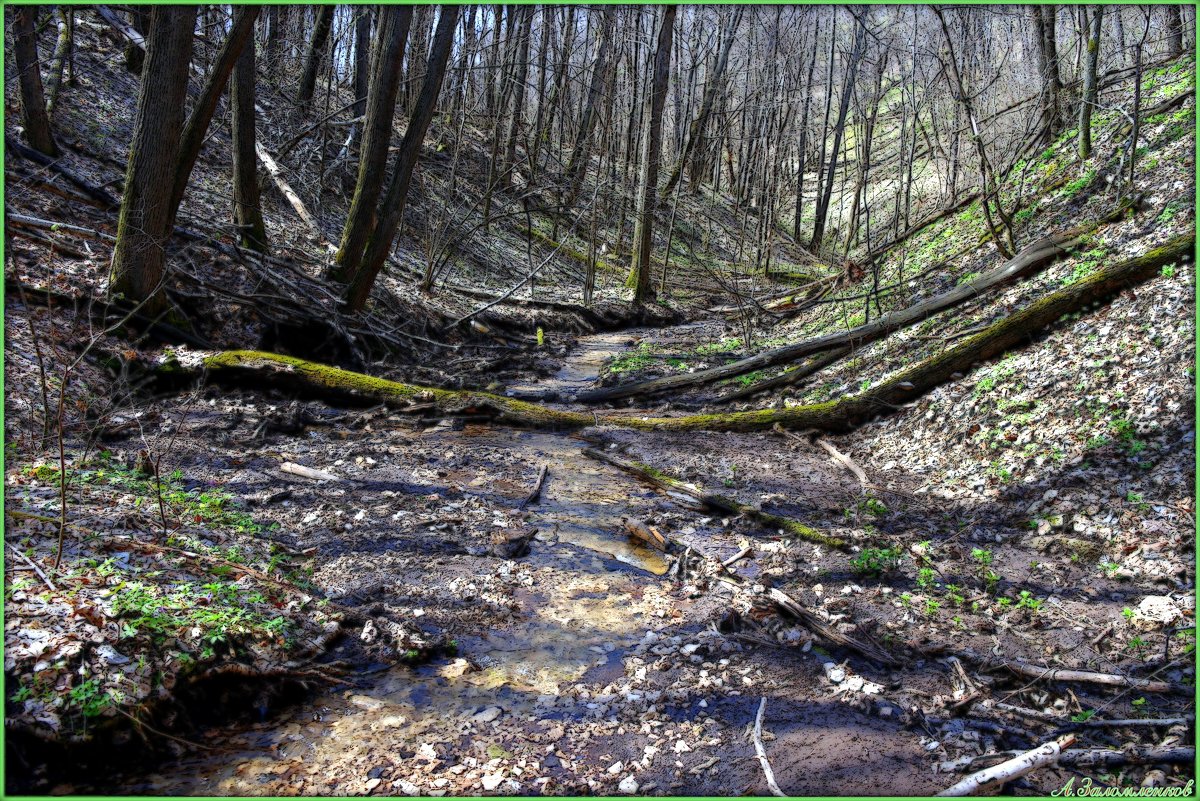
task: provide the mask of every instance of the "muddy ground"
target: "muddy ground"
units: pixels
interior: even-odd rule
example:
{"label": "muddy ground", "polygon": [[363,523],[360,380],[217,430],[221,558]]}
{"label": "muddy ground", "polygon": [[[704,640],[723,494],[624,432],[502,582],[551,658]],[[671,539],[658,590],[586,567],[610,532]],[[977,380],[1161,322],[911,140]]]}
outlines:
{"label": "muddy ground", "polygon": [[[750,733],[761,699],[766,698],[763,743],[780,785],[793,794],[924,795],[954,783],[960,775],[939,773],[939,765],[991,752],[1032,747],[1092,708],[1109,717],[1164,717],[1186,712],[1186,698],[1040,683],[989,668],[987,655],[1044,664],[1113,664],[1100,630],[1143,597],[1118,578],[1067,582],[1060,563],[1042,577],[1024,568],[1045,559],[999,507],[965,506],[915,494],[922,478],[890,469],[868,493],[848,470],[811,442],[774,434],[645,435],[594,428],[575,435],[513,430],[465,421],[419,421],[379,409],[335,410],[322,403],[210,391],[185,403],[163,402],[159,428],[172,436],[168,465],[199,485],[220,487],[242,501],[276,543],[307,558],[313,591],[375,623],[350,623],[329,656],[350,669],[301,700],[265,693],[226,712],[238,722],[208,726],[192,736],[208,749],[173,746],[182,753],[159,764],[131,764],[87,782],[35,773],[34,782],[52,792],[269,795],[374,794],[767,794]],[[695,508],[581,452],[591,444],[857,543],[849,554],[786,537],[745,520]],[[567,397],[643,334],[583,338],[555,376],[511,391],[548,390]],[[780,587],[845,634],[882,644],[898,664],[883,666],[826,640],[772,607],[764,593]],[[1118,748],[1127,736],[1169,738],[1168,727],[1080,730],[1081,745]],[[874,576],[853,568],[861,549],[885,545],[902,553],[898,569]],[[387,646],[390,624],[399,623],[431,656],[396,665],[397,649]],[[655,527],[675,544],[666,556],[629,539],[626,520]],[[1018,781],[1011,789],[1043,795],[1062,785],[1073,772],[1057,768]],[[1178,682],[1191,675],[1178,650],[1139,671]],[[285,461],[327,471],[339,479],[314,481],[279,471]],[[307,424],[290,434],[262,426],[282,409]],[[1000,581],[985,583],[970,554],[985,547]],[[949,655],[984,655],[965,684]],[[687,346],[714,332],[690,326],[664,337]],[[751,553],[726,571],[743,585],[722,582],[717,565],[746,546]],[[989,705],[1001,699],[1046,719],[1005,717]],[[527,555],[503,558],[514,534],[533,532]],[[138,449],[137,437],[104,443],[120,455]],[[539,498],[522,507],[543,465],[548,471]],[[677,576],[679,553],[693,550],[687,577]]]}

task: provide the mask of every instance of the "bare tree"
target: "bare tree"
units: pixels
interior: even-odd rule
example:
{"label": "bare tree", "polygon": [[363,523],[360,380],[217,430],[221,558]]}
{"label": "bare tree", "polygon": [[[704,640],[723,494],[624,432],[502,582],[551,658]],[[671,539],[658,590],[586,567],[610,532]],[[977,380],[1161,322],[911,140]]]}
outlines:
{"label": "bare tree", "polygon": [[436,32],[427,63],[427,68],[421,91],[402,140],[389,187],[380,209],[377,223],[372,230],[361,264],[354,274],[346,295],[348,310],[355,312],[363,309],[374,283],[390,252],[402,220],[410,183],[423,143],[425,134],[434,115],[437,101],[453,42],[458,6],[441,6]]}
{"label": "bare tree", "polygon": [[306,116],[309,112],[315,90],[316,80],[327,46],[336,8],[334,5],[316,6],[316,20],[307,51],[297,92],[297,102],[302,114]]}
{"label": "bare tree", "polygon": [[31,147],[49,156],[57,156],[58,148],[52,135],[43,92],[34,21],[38,6],[14,6],[11,11],[14,31],[14,54],[18,71],[21,97],[21,116],[25,137]]}
{"label": "bare tree", "polygon": [[[1086,66],[1083,78],[1083,89],[1078,118],[1078,152],[1081,159],[1088,159],[1092,151],[1091,131],[1091,121],[1092,113],[1097,101],[1098,89],[1097,78],[1100,38],[1104,6],[1096,6],[1092,8],[1087,47],[1087,55]],[[1081,6],[1081,12],[1087,19],[1087,9]]]}
{"label": "bare tree", "polygon": [[268,248],[257,177],[255,118],[255,47],[250,43],[243,47],[235,65],[230,89],[232,110],[231,131],[234,158],[233,181],[234,207],[233,217],[242,246],[264,253]]}
{"label": "bare tree", "polygon": [[648,101],[647,125],[640,164],[633,257],[629,283],[634,289],[634,303],[641,303],[654,299],[654,293],[650,273],[654,213],[657,197],[657,183],[662,137],[662,119],[667,93],[676,5],[664,6],[660,23]]}
{"label": "bare tree", "polygon": [[176,175],[197,6],[157,6],[152,9],[146,55],[125,179],[125,185],[110,276],[110,293],[138,302],[146,301],[145,312],[154,313],[166,303],[159,288],[162,280],[166,245],[173,226],[175,214],[170,202]]}

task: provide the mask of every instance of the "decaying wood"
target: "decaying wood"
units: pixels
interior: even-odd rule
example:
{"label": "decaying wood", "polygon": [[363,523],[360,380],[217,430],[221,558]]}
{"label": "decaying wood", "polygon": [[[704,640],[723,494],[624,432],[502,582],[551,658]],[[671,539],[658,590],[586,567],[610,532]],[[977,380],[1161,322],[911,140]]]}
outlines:
{"label": "decaying wood", "polygon": [[975,279],[959,285],[943,293],[844,332],[834,333],[753,355],[722,366],[581,393],[578,400],[585,402],[601,402],[636,396],[643,396],[700,385],[791,362],[803,357],[849,346],[859,348],[941,312],[971,300],[984,293],[1040,271],[1084,242],[1086,236],[1104,224],[1123,218],[1130,208],[1129,203],[1122,203],[1108,215],[1059,234],[1044,237],[1029,245],[1011,259]]}
{"label": "decaying wood", "polygon": [[1075,738],[1069,734],[1052,742],[1046,743],[1000,764],[977,772],[938,794],[939,797],[958,797],[982,793],[999,788],[1004,784],[1037,769],[1055,764],[1064,750],[1074,743]]}
{"label": "decaying wood", "polygon": [[852,348],[841,348],[815,357],[806,363],[777,377],[754,383],[716,398],[714,403],[726,403],[752,396],[767,391],[786,386],[794,386],[806,380],[814,374],[839,361],[852,352]]}
{"label": "decaying wood", "polygon": [[548,464],[544,463],[541,466],[533,488],[526,498],[522,501],[518,508],[523,509],[529,504],[537,501],[540,496],[547,474],[548,468]]}
{"label": "decaying wood", "polygon": [[312,468],[290,462],[284,462],[279,468],[281,472],[290,474],[316,481],[342,481],[341,477],[327,471]]}
{"label": "decaying wood", "polygon": [[767,699],[764,695],[761,700],[756,716],[753,733],[755,751],[769,788],[774,795],[780,797],[787,797],[786,793],[779,787],[766,754],[762,739],[762,723],[765,712]]}
{"label": "decaying wood", "polygon": [[[1112,265],[1030,304],[955,346],[895,374],[877,386],[839,400],[790,408],[670,417],[566,411],[476,390],[448,390],[400,383],[282,355],[256,351],[233,351],[187,354],[187,364],[160,365],[155,371],[161,378],[190,381],[202,377],[219,382],[280,386],[313,394],[368,399],[404,408],[418,402],[434,402],[442,414],[470,414],[494,417],[515,424],[542,428],[577,429],[601,424],[648,431],[767,431],[777,424],[788,428],[844,431],[903,406],[930,389],[962,375],[978,363],[1001,354],[1029,340],[1032,335],[1070,313],[1080,311],[1124,289],[1157,275],[1164,265],[1193,258],[1195,233],[1180,235],[1141,256]],[[773,526],[760,512],[759,519]]]}
{"label": "decaying wood", "polygon": [[308,210],[299,196],[283,176],[282,169],[266,149],[261,142],[256,141],[255,146],[257,156],[280,191],[303,221],[321,241],[325,242],[324,237],[316,221]]}
{"label": "decaying wood", "polygon": [[51,157],[24,145],[11,136],[5,136],[5,152],[12,153],[46,168],[61,176],[91,200],[101,207],[110,210],[118,207],[121,202],[103,188],[96,186],[67,168],[59,159]]}
{"label": "decaying wood", "polygon": [[1193,687],[1169,682],[1143,679],[1117,674],[1081,670],[1058,668],[1030,664],[1016,660],[1003,660],[992,665],[996,667],[1002,667],[1021,676],[1052,681],[1070,681],[1132,688],[1147,692],[1173,694],[1193,695],[1195,691]]}
{"label": "decaying wood", "polygon": [[877,646],[855,638],[836,630],[814,613],[810,611],[790,596],[777,588],[769,588],[767,592],[770,599],[798,620],[808,629],[833,644],[852,650],[869,659],[884,665],[893,666],[898,664],[897,660]]}
{"label": "decaying wood", "polygon": [[804,525],[795,520],[778,515],[767,513],[729,497],[713,494],[687,483],[669,476],[647,465],[596,449],[588,448],[582,452],[585,456],[614,466],[662,489],[685,495],[709,508],[731,514],[743,515],[787,535],[837,548],[844,548],[848,545],[841,539],[828,535]]}
{"label": "decaying wood", "polygon": [[671,542],[657,528],[640,521],[622,518],[622,525],[631,537],[655,549],[665,553],[669,549]]}

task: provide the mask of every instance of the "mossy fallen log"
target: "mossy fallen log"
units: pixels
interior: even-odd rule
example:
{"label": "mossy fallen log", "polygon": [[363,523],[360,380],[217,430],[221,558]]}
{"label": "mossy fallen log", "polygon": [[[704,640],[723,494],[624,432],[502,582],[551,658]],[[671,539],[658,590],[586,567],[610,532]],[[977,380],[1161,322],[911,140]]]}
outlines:
{"label": "mossy fallen log", "polygon": [[791,362],[815,354],[846,347],[860,348],[953,307],[966,303],[991,290],[1037,273],[1081,244],[1090,233],[1107,223],[1121,219],[1131,208],[1132,200],[1127,200],[1101,218],[1084,223],[1065,232],[1045,237],[1032,243],[1011,259],[973,280],[965,282],[945,292],[846,331],[834,333],[752,355],[728,364],[686,374],[669,376],[581,393],[578,398],[581,402],[592,403],[655,394],[703,385]]}
{"label": "mossy fallen log", "polygon": [[790,518],[765,512],[729,497],[708,492],[691,484],[672,477],[648,465],[634,460],[624,459],[597,449],[588,448],[583,451],[584,456],[612,465],[670,493],[680,493],[712,509],[726,513],[741,515],[757,521],[767,527],[797,538],[844,550],[848,546],[844,540],[826,534]]}
{"label": "mossy fallen log", "polygon": [[523,426],[558,429],[577,429],[600,424],[647,431],[761,431],[780,425],[786,428],[845,431],[880,415],[890,413],[976,365],[1016,347],[1067,314],[1075,313],[1128,287],[1153,277],[1167,264],[1193,258],[1196,236],[1191,233],[1176,237],[1141,256],[1114,265],[1046,296],[937,355],[895,374],[876,387],[833,401],[788,408],[668,417],[561,410],[477,390],[451,390],[407,384],[277,354],[254,351],[184,351],[153,369],[165,383],[203,378],[227,385],[259,388],[278,387],[313,396],[349,397],[400,407],[431,407],[441,414],[477,415]]}

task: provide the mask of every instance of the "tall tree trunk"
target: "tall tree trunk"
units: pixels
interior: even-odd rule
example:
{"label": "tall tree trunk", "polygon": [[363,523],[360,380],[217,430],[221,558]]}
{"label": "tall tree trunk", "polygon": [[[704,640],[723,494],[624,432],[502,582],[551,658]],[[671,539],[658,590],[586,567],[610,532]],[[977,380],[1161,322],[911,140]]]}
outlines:
{"label": "tall tree trunk", "polygon": [[74,8],[67,6],[58,6],[57,13],[59,18],[57,23],[58,33],[55,50],[49,68],[49,73],[45,90],[47,115],[52,116],[55,108],[59,90],[62,84],[66,63],[73,49],[73,20]]}
{"label": "tall tree trunk", "polygon": [[[370,48],[372,21],[372,12],[368,6],[357,9],[358,16],[355,24],[354,63],[354,94],[356,101],[351,114],[357,118],[365,115],[370,79]],[[357,147],[361,139],[363,125],[359,123],[353,127],[350,140],[352,147]]]}
{"label": "tall tree trunk", "polygon": [[648,126],[644,140],[640,168],[637,213],[634,236],[634,248],[629,282],[634,287],[634,303],[642,303],[654,299],[650,270],[654,213],[657,196],[657,183],[662,135],[662,118],[667,93],[676,5],[664,6],[658,37],[649,95]]}
{"label": "tall tree trunk", "polygon": [[58,149],[53,137],[46,108],[36,42],[35,21],[38,6],[14,6],[12,10],[14,33],[14,54],[18,71],[21,100],[21,118],[26,140],[31,147],[49,156],[58,156]]}
{"label": "tall tree trunk", "polygon": [[1042,110],[1043,142],[1047,144],[1054,140],[1062,129],[1061,95],[1062,87],[1056,41],[1057,10],[1055,4],[1032,6],[1035,25],[1035,33],[1038,39],[1039,67],[1042,79]]}
{"label": "tall tree trunk", "polygon": [[235,66],[231,83],[231,97],[232,115],[231,130],[234,159],[233,181],[234,203],[233,220],[239,232],[239,240],[243,247],[265,253],[268,248],[257,177],[257,164],[255,142],[255,81],[256,75],[255,50],[252,40],[242,49]]}
{"label": "tall tree trunk", "polygon": [[147,302],[144,311],[151,314],[161,309],[165,302],[159,286],[162,280],[166,244],[173,226],[174,214],[170,201],[176,174],[197,6],[157,6],[152,9],[150,29],[125,179],[125,186],[112,262],[109,292],[136,302]]}
{"label": "tall tree trunk", "polygon": [[171,213],[173,218],[182,200],[192,171],[219,101],[227,86],[235,65],[242,51],[251,41],[254,24],[261,7],[255,6],[235,6],[233,25],[217,57],[207,81],[186,123],[180,145],[177,173],[171,198]]}
{"label": "tall tree trunk", "polygon": [[362,310],[378,275],[386,260],[402,220],[408,191],[414,169],[422,148],[425,134],[434,115],[437,101],[452,46],[458,10],[458,6],[442,6],[421,92],[404,134],[391,182],[381,207],[381,216],[370,237],[361,266],[355,274],[347,293],[348,308],[352,313]]}
{"label": "tall tree trunk", "polygon": [[1169,57],[1175,58],[1183,54],[1183,29],[1182,6],[1169,3],[1166,7],[1167,23],[1167,52]]}
{"label": "tall tree trunk", "polygon": [[519,26],[513,89],[514,96],[503,160],[500,167],[499,178],[501,185],[506,187],[511,184],[511,174],[515,164],[517,142],[519,137],[526,92],[533,18],[535,8],[531,6],[521,6],[519,12],[521,18]]}
{"label": "tall tree trunk", "polygon": [[[128,71],[136,75],[140,75],[143,67],[144,57],[144,49],[130,41],[125,48],[125,64]],[[130,15],[132,28],[144,37],[147,35],[149,29],[150,13],[149,6],[131,6]]]}
{"label": "tall tree trunk", "polygon": [[723,39],[717,60],[713,69],[706,77],[706,86],[697,115],[690,125],[684,146],[661,192],[661,196],[665,198],[671,191],[680,178],[683,168],[702,138],[713,108],[717,93],[722,85],[730,54],[742,18],[743,8],[738,6],[734,11],[732,21],[727,26],[721,26]]}
{"label": "tall tree trunk", "polygon": [[808,135],[811,101],[816,60],[819,48],[820,28],[820,18],[818,15],[814,29],[810,60],[807,75],[799,145],[793,238],[798,243],[801,239],[801,234],[804,180],[807,167]]}
{"label": "tall tree trunk", "polygon": [[371,62],[371,78],[369,87],[363,140],[355,190],[331,273],[331,278],[344,283],[350,283],[359,265],[376,220],[376,208],[386,175],[388,148],[391,139],[404,53],[413,15],[413,6],[383,6],[381,10]]}
{"label": "tall tree trunk", "polygon": [[1087,57],[1082,96],[1079,109],[1078,128],[1078,152],[1081,159],[1086,160],[1090,156],[1092,147],[1090,126],[1093,108],[1096,104],[1098,92],[1097,78],[1099,46],[1104,6],[1095,6],[1092,11],[1092,15],[1087,43]]}
{"label": "tall tree trunk", "polygon": [[819,247],[824,236],[827,216],[833,188],[833,181],[837,166],[838,154],[844,132],[847,113],[856,78],[858,65],[865,47],[865,27],[861,21],[856,21],[854,42],[843,86],[837,119],[834,128],[834,136],[823,191],[818,199],[815,214],[814,230],[810,247],[815,250]]}
{"label": "tall tree trunk", "polygon": [[612,55],[612,42],[616,13],[614,6],[605,6],[602,11],[601,28],[593,61],[593,70],[578,131],[563,178],[564,189],[559,205],[564,209],[571,209],[578,195],[591,155],[591,140],[597,117],[598,105],[611,63],[615,65]]}
{"label": "tall tree trunk", "polygon": [[323,5],[316,8],[317,17],[306,55],[297,94],[297,103],[303,116],[307,116],[314,96],[316,80],[327,46],[336,8],[334,5]]}

